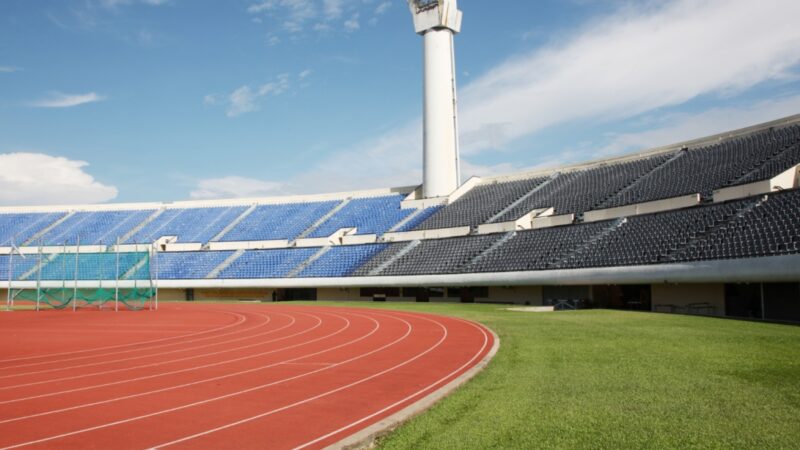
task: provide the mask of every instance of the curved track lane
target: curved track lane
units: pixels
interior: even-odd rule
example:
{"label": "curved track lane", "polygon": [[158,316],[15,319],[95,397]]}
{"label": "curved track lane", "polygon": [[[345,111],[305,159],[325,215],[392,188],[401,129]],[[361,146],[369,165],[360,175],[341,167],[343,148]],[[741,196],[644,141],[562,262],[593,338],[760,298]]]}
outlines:
{"label": "curved track lane", "polygon": [[0,448],[133,448],[323,448],[367,429],[419,402],[483,363],[496,342],[491,332],[480,325],[454,318],[393,311],[315,306],[216,304],[163,304],[159,312],[115,312],[77,311],[16,312],[0,315]]}

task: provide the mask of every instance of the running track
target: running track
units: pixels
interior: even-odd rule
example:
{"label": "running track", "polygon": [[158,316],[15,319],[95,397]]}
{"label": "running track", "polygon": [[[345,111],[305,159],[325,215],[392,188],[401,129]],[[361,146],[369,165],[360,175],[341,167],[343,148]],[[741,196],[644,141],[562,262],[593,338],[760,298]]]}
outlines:
{"label": "running track", "polygon": [[102,449],[191,448],[321,448],[335,444],[378,423],[434,393],[487,360],[496,342],[492,333],[480,325],[454,318],[396,311],[275,304],[172,304],[162,304],[158,312],[68,311],[20,311],[0,313],[0,448],[98,448]]}

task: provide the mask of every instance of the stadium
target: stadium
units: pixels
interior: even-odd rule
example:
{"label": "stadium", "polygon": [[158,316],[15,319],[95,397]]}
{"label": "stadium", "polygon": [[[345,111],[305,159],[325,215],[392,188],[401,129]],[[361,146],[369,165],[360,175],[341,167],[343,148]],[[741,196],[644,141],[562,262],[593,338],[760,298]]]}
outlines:
{"label": "stadium", "polygon": [[462,28],[456,0],[410,0],[416,32],[424,37],[423,179],[421,184],[321,194],[183,201],[0,207],[0,294],[5,301],[0,363],[0,447],[97,448],[345,448],[374,445],[390,448],[691,447],[797,446],[797,388],[800,309],[800,114],[721,133],[613,157],[502,175],[461,177],[453,38]]}

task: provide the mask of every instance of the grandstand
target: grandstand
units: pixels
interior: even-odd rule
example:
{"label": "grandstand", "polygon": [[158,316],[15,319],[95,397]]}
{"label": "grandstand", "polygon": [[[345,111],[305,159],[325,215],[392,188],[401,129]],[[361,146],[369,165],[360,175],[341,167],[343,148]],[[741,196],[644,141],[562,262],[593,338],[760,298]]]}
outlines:
{"label": "grandstand", "polygon": [[[474,177],[447,196],[424,198],[418,186],[319,195],[215,201],[55,207],[9,207],[0,209],[0,286],[33,284],[34,258],[13,258],[10,253],[56,255],[39,263],[44,280],[55,280],[49,267],[61,265],[58,252],[93,253],[80,263],[99,267],[103,253],[134,251],[146,243],[159,251],[152,268],[162,298],[359,299],[474,301],[569,307],[592,306],[800,321],[800,175],[800,115],[761,125],[617,158],[534,172],[483,178]],[[94,273],[92,280],[113,279],[112,271],[84,268],[80,273]]]}

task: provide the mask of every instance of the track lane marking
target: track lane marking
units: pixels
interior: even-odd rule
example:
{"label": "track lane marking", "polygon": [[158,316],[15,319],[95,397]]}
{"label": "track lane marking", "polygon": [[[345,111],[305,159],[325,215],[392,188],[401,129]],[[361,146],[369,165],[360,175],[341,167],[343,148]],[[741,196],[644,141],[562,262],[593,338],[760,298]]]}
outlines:
{"label": "track lane marking", "polygon": [[[257,386],[215,397],[198,401],[183,405],[125,419],[115,421],[70,432],[4,447],[0,450],[6,450],[50,441],[131,422],[161,415],[194,407],[260,390],[300,378],[329,369],[331,367],[319,369]],[[363,340],[380,330],[380,323],[369,317],[350,313],[354,315],[363,317],[375,323],[375,328],[369,333],[359,338],[325,350],[295,358],[297,360],[328,352]],[[351,361],[377,352],[389,347],[405,339],[410,333],[412,328],[410,324],[402,319],[397,319],[407,324],[407,331],[403,336],[389,344],[350,360]],[[259,369],[251,369],[247,372],[255,371]],[[224,378],[231,375],[224,375],[219,378]]]}
{"label": "track lane marking", "polygon": [[[247,319],[242,315],[237,313],[233,313],[226,311],[222,311],[228,314],[233,314],[234,316],[240,316],[238,321],[231,324],[225,325],[220,327],[179,336],[175,336],[129,344],[123,344],[115,346],[111,346],[82,350],[56,353],[47,355],[43,355],[8,359],[4,360],[0,360],[0,364],[8,362],[45,358],[75,354],[85,353],[93,351],[99,351],[133,346],[138,345],[165,341],[171,339],[179,339],[223,330],[243,323]],[[64,360],[58,360],[56,361],[49,361],[46,363],[59,362]],[[5,369],[10,367],[3,367],[0,369]]]}

